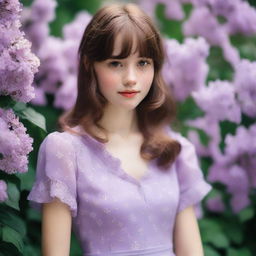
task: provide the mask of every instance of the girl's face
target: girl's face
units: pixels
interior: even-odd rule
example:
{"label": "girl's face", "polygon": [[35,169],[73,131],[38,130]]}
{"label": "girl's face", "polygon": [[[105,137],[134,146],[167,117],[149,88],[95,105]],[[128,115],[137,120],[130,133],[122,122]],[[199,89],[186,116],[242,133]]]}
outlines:
{"label": "girl's face", "polygon": [[[135,108],[145,97],[148,93],[150,89],[153,80],[154,74],[154,66],[153,60],[148,58],[140,57],[138,52],[137,52],[123,59],[117,59],[113,58],[98,62],[94,62],[94,68],[99,88],[100,91],[107,100],[109,104],[131,110]],[[121,36],[119,35],[116,39],[112,56],[117,56],[121,51]],[[126,91],[135,91],[138,93],[121,93]],[[137,46],[134,43],[133,46]],[[131,52],[134,52],[133,48]]]}

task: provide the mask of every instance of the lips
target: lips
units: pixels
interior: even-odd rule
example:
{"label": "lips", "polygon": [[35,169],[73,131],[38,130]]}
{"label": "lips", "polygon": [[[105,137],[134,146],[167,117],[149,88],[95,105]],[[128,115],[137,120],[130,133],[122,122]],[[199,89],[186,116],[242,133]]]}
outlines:
{"label": "lips", "polygon": [[125,97],[130,98],[135,96],[139,91],[122,91],[124,92],[120,92],[118,93]]}
{"label": "lips", "polygon": [[123,91],[118,93],[127,93],[125,94],[130,93],[138,93],[140,91]]}

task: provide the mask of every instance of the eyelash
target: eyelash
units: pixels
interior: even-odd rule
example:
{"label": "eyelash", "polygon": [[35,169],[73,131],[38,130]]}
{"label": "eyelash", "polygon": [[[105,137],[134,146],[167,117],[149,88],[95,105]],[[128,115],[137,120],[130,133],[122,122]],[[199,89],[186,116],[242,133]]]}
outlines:
{"label": "eyelash", "polygon": [[[113,61],[109,63],[109,66],[112,67],[118,67],[114,64],[120,64],[122,63],[117,61]],[[140,60],[139,63],[142,62],[146,63],[147,64],[140,67],[145,67],[149,65],[151,65],[151,63],[149,61],[145,60]]]}

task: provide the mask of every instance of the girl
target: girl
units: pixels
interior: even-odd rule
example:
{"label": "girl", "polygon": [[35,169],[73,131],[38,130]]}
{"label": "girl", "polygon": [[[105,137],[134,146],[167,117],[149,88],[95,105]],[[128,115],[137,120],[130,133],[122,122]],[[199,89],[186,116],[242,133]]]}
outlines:
{"label": "girl", "polygon": [[169,126],[175,115],[175,107],[168,88],[164,83],[161,74],[164,57],[163,45],[159,34],[149,17],[134,4],[113,4],[101,8],[94,16],[84,32],[79,49],[78,95],[74,107],[60,119],[61,130],[49,134],[40,146],[36,176],[36,181],[28,197],[33,207],[42,210],[42,248],[44,256],[62,256],[69,255],[71,230],[74,231],[81,244],[84,256],[144,255],[157,256],[203,256],[200,234],[193,206],[198,203],[212,188],[204,179],[198,164],[193,145],[185,138],[173,131]]}

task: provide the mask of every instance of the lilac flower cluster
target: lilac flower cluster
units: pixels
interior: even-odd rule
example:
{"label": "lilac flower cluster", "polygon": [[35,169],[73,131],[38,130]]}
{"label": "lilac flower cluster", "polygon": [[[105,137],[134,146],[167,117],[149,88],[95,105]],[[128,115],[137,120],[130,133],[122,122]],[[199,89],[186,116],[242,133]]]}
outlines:
{"label": "lilac flower cluster", "polygon": [[0,202],[2,202],[6,200],[7,198],[8,200],[7,188],[7,184],[4,182],[6,181],[0,180]]}
{"label": "lilac flower cluster", "polygon": [[225,143],[226,145],[224,153],[222,157],[215,160],[214,164],[210,168],[208,177],[210,181],[217,181],[221,182],[226,185],[229,192],[232,196],[231,204],[234,212],[238,212],[245,207],[250,204],[248,195],[251,188],[256,188],[256,175],[255,171],[256,165],[256,125],[254,124],[247,129],[242,126],[238,127],[235,135],[227,135],[225,139]]}
{"label": "lilac flower cluster", "polygon": [[57,4],[55,0],[34,0],[30,8],[24,8],[22,12],[21,18],[22,26],[24,30],[26,33],[26,35],[31,42],[33,42],[32,47],[33,52],[37,53],[40,47],[44,42],[49,35],[49,27],[48,23],[54,20],[55,18],[55,9]]}
{"label": "lilac flower cluster", "polygon": [[0,138],[0,156],[1,154],[0,163],[0,170],[4,171],[10,174],[17,172],[23,173],[27,172],[28,166],[28,160],[27,155],[32,151],[32,147],[33,139],[26,134],[26,130],[27,130],[21,122],[19,122],[19,118],[15,116],[14,112],[10,109],[6,110],[0,108],[0,131],[1,129]]}
{"label": "lilac flower cluster", "polygon": [[[35,104],[46,105],[46,100],[45,93],[55,94],[54,107],[61,108],[66,110],[71,108],[75,102],[77,91],[76,85],[77,69],[77,54],[80,41],[85,27],[89,22],[92,16],[86,12],[82,12],[78,14],[73,22],[64,26],[63,31],[64,38],[59,38],[48,35],[38,49],[37,54],[41,61],[41,66],[39,71],[35,77],[36,98],[31,102]],[[32,40],[37,36],[31,36]]]}
{"label": "lilac flower cluster", "polygon": [[170,39],[165,39],[165,45],[167,60],[164,65],[163,70],[163,75],[166,82],[168,84],[172,87],[172,91],[176,100],[181,101],[185,100],[191,93],[193,91],[199,90],[200,88],[204,87],[206,78],[208,73],[208,66],[206,62],[206,59],[209,53],[209,46],[206,41],[202,38],[194,39],[190,38],[186,38],[183,44],[179,44],[178,41]]}
{"label": "lilac flower cluster", "polygon": [[0,16],[1,23],[0,27],[1,35],[4,34],[3,39],[1,36],[0,45],[0,95],[10,95],[15,101],[29,102],[34,96],[34,90],[31,85],[35,74],[38,70],[39,60],[31,51],[31,43],[24,37],[24,33],[19,30],[20,26],[19,17],[21,6],[18,1],[10,0],[5,0],[1,5],[1,18]]}
{"label": "lilac flower cluster", "polygon": [[243,112],[247,115],[252,118],[256,117],[256,61],[252,62],[248,60],[242,60],[236,67],[234,78],[234,86],[238,96],[238,101],[241,106]]}
{"label": "lilac flower cluster", "polygon": [[234,86],[231,82],[218,80],[209,83],[207,87],[206,86],[195,92],[192,92],[192,95],[196,102],[199,107],[212,119],[219,121],[228,120],[235,123],[239,124],[241,120],[241,110],[236,100],[235,95],[235,90]]}
{"label": "lilac flower cluster", "polygon": [[224,58],[234,66],[238,63],[240,58],[237,49],[232,46],[230,42],[229,37],[223,25],[219,24],[219,23],[215,15],[205,6],[201,6],[199,7],[195,7],[192,12],[188,20],[183,23],[183,32],[186,36],[190,36],[195,35],[204,37],[210,44],[214,46],[218,46],[222,47],[223,51]]}
{"label": "lilac flower cluster", "polygon": [[225,28],[228,34],[235,34],[240,33],[248,36],[256,33],[256,9],[249,5],[248,1],[238,0],[224,0],[226,1],[220,0],[198,0],[198,4],[202,5],[206,5],[210,7],[212,13],[216,16],[222,16],[226,19]]}
{"label": "lilac flower cluster", "polygon": [[185,15],[182,7],[182,4],[180,0],[171,0],[173,1],[167,0],[153,0],[149,1],[145,0],[139,0],[139,3],[143,10],[152,17],[155,18],[155,10],[156,4],[164,4],[166,8],[165,16],[170,19],[177,20],[183,20]]}

